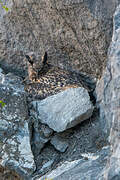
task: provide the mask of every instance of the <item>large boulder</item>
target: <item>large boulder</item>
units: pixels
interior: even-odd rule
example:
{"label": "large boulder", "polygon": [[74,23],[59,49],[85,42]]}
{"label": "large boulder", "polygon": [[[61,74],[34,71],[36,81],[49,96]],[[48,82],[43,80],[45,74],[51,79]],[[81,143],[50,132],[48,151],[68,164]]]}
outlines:
{"label": "large boulder", "polygon": [[111,44],[108,51],[108,61],[107,66],[101,80],[98,83],[96,88],[97,100],[97,104],[99,108],[100,112],[100,115],[101,129],[103,133],[108,139],[111,145],[111,156],[109,160],[108,161],[107,169],[105,171],[105,179],[120,179],[120,6],[119,6],[116,11],[113,18],[113,24],[114,22],[113,31],[113,35]]}
{"label": "large boulder", "polygon": [[34,159],[31,149],[30,142],[30,135],[28,125],[28,110],[25,91],[20,78],[11,74],[5,75],[1,73],[0,76],[0,99],[3,103],[3,104],[2,108],[0,105],[0,157],[1,159],[0,164],[4,166],[7,166],[15,170],[20,174],[23,176],[30,175],[35,170],[35,166]]}
{"label": "large boulder", "polygon": [[17,0],[13,1],[11,0],[7,0],[6,3],[10,11],[6,12],[0,5],[0,63],[6,71],[13,71],[17,74],[24,75],[25,64],[23,60],[25,53],[31,51],[35,51],[38,58],[42,55],[44,51],[48,51],[48,56],[49,61],[56,65],[63,67],[70,68],[78,70],[91,74],[95,77],[101,75],[102,69],[104,64],[106,60],[107,52],[107,48],[111,39],[112,25],[112,16],[116,6],[119,4],[120,0],[83,0],[63,0],[59,1],[51,0],[47,1],[41,0],[37,1],[31,0],[25,1],[27,0]]}
{"label": "large boulder", "polygon": [[55,131],[60,132],[61,132],[69,128],[74,127],[74,126],[91,117],[93,110],[93,106],[90,100],[89,94],[88,93],[86,89],[79,87],[81,88],[70,88],[64,91],[52,96],[48,97],[45,99],[41,101],[33,101],[32,104],[37,113],[37,117],[40,119],[41,123],[46,124],[52,129]]}

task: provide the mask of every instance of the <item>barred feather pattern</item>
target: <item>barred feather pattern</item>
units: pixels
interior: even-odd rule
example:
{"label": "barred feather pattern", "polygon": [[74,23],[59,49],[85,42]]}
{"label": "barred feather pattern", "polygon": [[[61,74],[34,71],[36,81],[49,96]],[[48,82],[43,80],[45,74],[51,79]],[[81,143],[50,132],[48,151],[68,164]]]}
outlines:
{"label": "barred feather pattern", "polygon": [[[86,88],[88,91],[90,90],[81,79],[79,74],[74,72],[74,73],[70,71],[64,70],[58,67],[56,67],[50,64],[46,63],[40,70],[38,73],[38,76],[33,80],[25,81],[25,89],[30,97],[33,99],[43,99],[51,95],[57,94],[57,93],[65,90],[69,88],[73,88],[82,87]],[[33,71],[29,72],[32,73],[32,72]]]}

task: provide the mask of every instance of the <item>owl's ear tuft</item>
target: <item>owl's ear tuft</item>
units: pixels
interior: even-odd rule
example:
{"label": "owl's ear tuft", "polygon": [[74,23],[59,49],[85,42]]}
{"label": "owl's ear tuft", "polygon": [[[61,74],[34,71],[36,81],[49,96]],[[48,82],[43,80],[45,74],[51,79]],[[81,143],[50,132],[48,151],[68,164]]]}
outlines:
{"label": "owl's ear tuft", "polygon": [[42,63],[45,65],[47,62],[47,55],[48,57],[47,52],[45,52],[44,56],[42,58]]}
{"label": "owl's ear tuft", "polygon": [[33,65],[33,61],[31,59],[29,55],[25,55],[26,58],[28,62],[32,65]]}

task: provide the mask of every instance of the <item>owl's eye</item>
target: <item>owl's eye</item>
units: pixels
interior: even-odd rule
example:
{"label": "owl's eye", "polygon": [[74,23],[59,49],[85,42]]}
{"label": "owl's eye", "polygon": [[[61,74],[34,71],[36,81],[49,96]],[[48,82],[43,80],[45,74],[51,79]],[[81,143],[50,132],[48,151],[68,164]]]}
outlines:
{"label": "owl's eye", "polygon": [[31,58],[27,55],[24,56],[28,59]]}

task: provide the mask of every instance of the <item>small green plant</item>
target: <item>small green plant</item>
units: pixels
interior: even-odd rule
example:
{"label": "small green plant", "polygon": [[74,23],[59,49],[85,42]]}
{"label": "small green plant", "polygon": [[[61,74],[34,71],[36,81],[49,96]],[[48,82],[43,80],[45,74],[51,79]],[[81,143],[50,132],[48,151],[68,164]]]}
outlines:
{"label": "small green plant", "polygon": [[3,8],[7,11],[9,11],[9,8],[3,4],[4,3],[0,0],[0,3],[2,7]]}
{"label": "small green plant", "polygon": [[2,108],[5,106],[5,103],[1,100],[0,99],[0,104]]}

